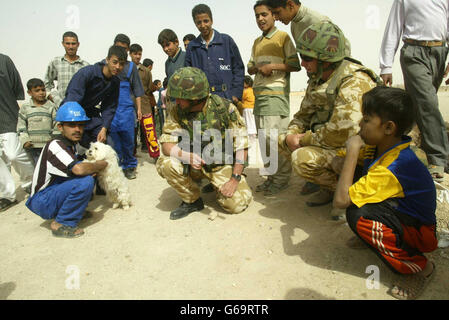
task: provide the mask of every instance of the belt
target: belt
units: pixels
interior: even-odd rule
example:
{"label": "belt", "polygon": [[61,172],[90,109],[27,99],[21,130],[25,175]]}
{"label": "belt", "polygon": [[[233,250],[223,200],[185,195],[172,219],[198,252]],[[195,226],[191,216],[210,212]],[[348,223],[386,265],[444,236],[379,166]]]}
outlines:
{"label": "belt", "polygon": [[227,85],[225,84],[220,85],[222,86],[211,86],[210,89],[211,92],[221,92],[219,91],[223,92],[227,91]]}
{"label": "belt", "polygon": [[442,41],[421,41],[410,39],[404,39],[403,41],[408,44],[420,46],[427,47],[431,47],[444,46],[446,42]]}

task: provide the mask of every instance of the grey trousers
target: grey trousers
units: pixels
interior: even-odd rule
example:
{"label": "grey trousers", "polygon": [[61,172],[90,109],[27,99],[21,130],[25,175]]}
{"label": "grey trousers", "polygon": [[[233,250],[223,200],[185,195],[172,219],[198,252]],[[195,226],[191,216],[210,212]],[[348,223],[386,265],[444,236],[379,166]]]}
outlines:
{"label": "grey trousers", "polygon": [[[277,136],[275,140],[270,140],[270,129],[277,129],[279,134],[286,133],[290,121],[289,117],[283,116],[259,116],[255,115],[255,120],[258,131],[259,139],[260,140],[260,134],[259,129],[266,129],[266,151],[268,158],[270,155],[270,147],[278,150],[278,143]],[[280,185],[288,183],[290,179],[292,170],[292,166],[290,160],[286,159],[284,155],[278,152],[278,165],[277,172],[272,175],[268,175],[268,180],[272,181],[272,183]],[[266,163],[264,168],[268,168],[271,164]],[[259,140],[259,145],[262,142]]]}
{"label": "grey trousers", "polygon": [[405,89],[411,96],[414,102],[417,125],[422,134],[422,148],[426,153],[429,164],[440,166],[446,166],[449,154],[449,144],[444,121],[440,112],[437,93],[438,89],[442,82],[444,76],[446,59],[448,54],[448,48],[444,47],[424,47],[408,44],[404,44],[401,50],[400,60],[404,78]]}

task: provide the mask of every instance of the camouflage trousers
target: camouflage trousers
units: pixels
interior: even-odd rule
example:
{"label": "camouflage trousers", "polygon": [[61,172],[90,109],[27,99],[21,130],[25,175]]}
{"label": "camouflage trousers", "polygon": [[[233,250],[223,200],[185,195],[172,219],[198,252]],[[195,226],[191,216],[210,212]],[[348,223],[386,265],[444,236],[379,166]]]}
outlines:
{"label": "camouflage trousers", "polygon": [[332,162],[337,153],[338,149],[331,150],[313,146],[306,146],[308,147],[303,147],[296,150],[291,154],[292,164],[293,170],[300,176],[306,180],[321,186],[327,189],[335,191],[338,180],[338,175],[332,168]]}
{"label": "camouflage trousers", "polygon": [[[173,157],[161,156],[156,163],[156,168],[159,175],[166,180],[173,187],[184,202],[189,203],[195,202],[200,196],[200,186],[194,181],[199,181],[203,178],[208,179],[215,189],[219,190],[231,177],[233,169],[231,165],[226,165],[213,172],[206,172],[203,167],[202,171],[196,170],[191,170],[188,176],[183,176],[183,165],[179,160]],[[235,193],[232,198],[227,198],[217,191],[217,200],[220,205],[227,213],[236,214],[243,212],[249,205],[252,200],[252,192],[243,175]]]}

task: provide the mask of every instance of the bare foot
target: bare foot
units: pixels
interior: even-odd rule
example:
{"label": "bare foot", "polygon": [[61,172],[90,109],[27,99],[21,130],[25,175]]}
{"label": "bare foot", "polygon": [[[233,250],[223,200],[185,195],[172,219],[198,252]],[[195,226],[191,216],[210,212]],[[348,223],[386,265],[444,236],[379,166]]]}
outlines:
{"label": "bare foot", "polygon": [[401,275],[397,282],[390,291],[391,295],[398,299],[403,300],[413,300],[418,298],[422,293],[434,275],[434,271],[435,267],[433,261],[428,261],[424,270],[418,273],[411,275]]}
{"label": "bare foot", "polygon": [[72,228],[74,229],[73,232],[66,232],[66,235],[57,235],[58,231],[60,231],[61,228],[71,228],[63,225],[53,220],[50,227],[54,235],[66,237],[70,238],[77,237],[78,237],[84,234],[84,230],[80,228]]}

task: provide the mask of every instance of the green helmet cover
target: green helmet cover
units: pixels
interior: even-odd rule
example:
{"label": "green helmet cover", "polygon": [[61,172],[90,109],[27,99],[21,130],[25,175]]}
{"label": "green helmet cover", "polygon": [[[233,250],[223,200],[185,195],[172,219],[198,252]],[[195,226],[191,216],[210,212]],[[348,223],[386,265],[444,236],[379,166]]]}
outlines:
{"label": "green helmet cover", "polygon": [[174,99],[199,100],[204,98],[208,96],[209,92],[209,84],[206,76],[204,72],[198,68],[190,67],[186,67],[176,70],[175,72],[170,78],[168,83],[167,92],[167,96]]}
{"label": "green helmet cover", "polygon": [[328,21],[316,23],[303,30],[297,42],[297,50],[300,54],[326,62],[334,63],[343,60],[345,57],[346,41],[343,33],[338,26]]}

